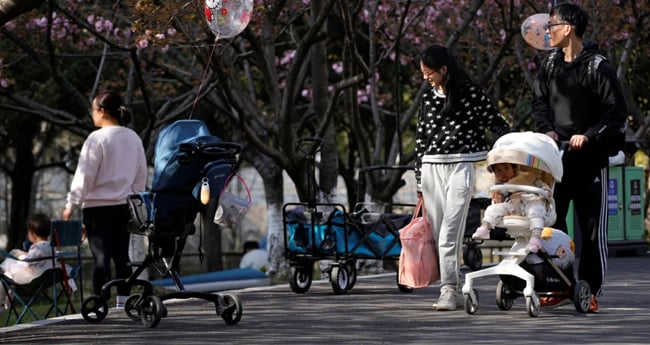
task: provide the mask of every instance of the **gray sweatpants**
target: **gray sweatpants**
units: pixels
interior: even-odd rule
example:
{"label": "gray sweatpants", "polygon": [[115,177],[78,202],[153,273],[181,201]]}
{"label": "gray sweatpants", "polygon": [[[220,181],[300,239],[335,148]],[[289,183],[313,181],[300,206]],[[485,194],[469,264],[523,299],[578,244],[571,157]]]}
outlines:
{"label": "gray sweatpants", "polygon": [[472,196],[475,176],[473,163],[469,162],[462,163],[440,164],[423,163],[421,170],[421,189],[425,208],[437,242],[440,265],[441,287],[448,286],[455,287],[459,292],[461,285],[459,262],[463,243],[462,239],[464,234],[467,214]]}

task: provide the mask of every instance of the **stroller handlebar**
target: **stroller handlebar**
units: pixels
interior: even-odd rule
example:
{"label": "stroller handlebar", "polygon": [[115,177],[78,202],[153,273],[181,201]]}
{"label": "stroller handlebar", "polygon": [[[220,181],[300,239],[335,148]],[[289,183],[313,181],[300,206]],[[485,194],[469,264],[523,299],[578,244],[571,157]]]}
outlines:
{"label": "stroller handlebar", "polygon": [[200,148],[201,151],[208,154],[213,153],[225,153],[223,152],[215,152],[211,150],[218,149],[230,151],[233,154],[237,154],[241,152],[242,148],[243,147],[239,144],[231,142],[218,142],[220,143],[206,145]]}
{"label": "stroller handlebar", "polygon": [[549,197],[549,191],[538,187],[523,185],[505,184],[500,185],[495,185],[490,187],[488,191],[501,192],[523,192],[537,194],[545,198]]}
{"label": "stroller handlebar", "polygon": [[215,143],[205,143],[198,145],[195,143],[186,143],[180,144],[179,149],[180,152],[191,154],[199,153],[208,154],[225,155],[237,154],[241,151],[242,147],[241,145],[236,143],[230,142],[219,142]]}

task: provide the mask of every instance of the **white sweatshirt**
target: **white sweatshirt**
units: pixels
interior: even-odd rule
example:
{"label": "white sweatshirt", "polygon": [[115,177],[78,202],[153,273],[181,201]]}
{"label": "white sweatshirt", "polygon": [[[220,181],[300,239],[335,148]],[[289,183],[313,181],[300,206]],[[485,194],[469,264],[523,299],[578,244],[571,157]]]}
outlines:
{"label": "white sweatshirt", "polygon": [[72,209],[126,204],[126,199],[129,194],[145,191],[147,175],[146,157],[141,139],[134,131],[126,127],[118,126],[107,126],[92,132],[87,138],[83,145],[75,174],[67,198],[66,208]]}

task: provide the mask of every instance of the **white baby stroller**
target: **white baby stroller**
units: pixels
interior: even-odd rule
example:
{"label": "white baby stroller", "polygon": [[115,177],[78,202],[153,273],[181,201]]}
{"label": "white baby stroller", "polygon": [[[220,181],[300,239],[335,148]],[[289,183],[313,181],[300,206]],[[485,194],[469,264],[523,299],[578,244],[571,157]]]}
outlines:
{"label": "white baby stroller", "polygon": [[[503,219],[498,228],[505,228],[508,236],[515,240],[509,251],[493,253],[505,258],[495,266],[466,274],[463,289],[465,311],[469,314],[474,314],[478,310],[479,302],[478,292],[473,286],[474,279],[498,274],[501,278],[496,288],[496,303],[500,310],[509,310],[515,298],[521,296],[525,297],[527,313],[532,317],[538,316],[540,311],[539,293],[572,299],[577,310],[584,313],[588,310],[591,296],[590,286],[584,281],[575,281],[572,264],[561,268],[554,262],[556,257],[546,251],[548,241],[542,240],[543,248],[533,255],[527,247],[531,235],[530,224],[526,217],[517,215],[507,215]],[[555,182],[560,182],[563,174],[562,163],[562,155],[556,143],[549,137],[543,134],[530,132],[518,132],[505,135],[499,138],[489,152],[487,158],[488,166],[498,163],[506,163],[519,164],[520,169],[537,173],[545,183],[553,189]],[[555,223],[556,217],[553,200],[544,189],[530,186],[504,184],[490,187],[490,191],[498,191],[504,193],[522,192],[540,195],[547,199],[547,216],[544,220],[544,227],[550,227]],[[530,264],[534,259],[538,260],[537,264]]]}

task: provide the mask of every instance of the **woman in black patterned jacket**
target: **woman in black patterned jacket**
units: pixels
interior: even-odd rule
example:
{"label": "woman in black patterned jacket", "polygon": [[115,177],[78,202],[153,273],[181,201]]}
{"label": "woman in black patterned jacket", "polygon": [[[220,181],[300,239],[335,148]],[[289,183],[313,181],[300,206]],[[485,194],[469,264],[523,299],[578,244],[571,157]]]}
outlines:
{"label": "woman in black patterned jacket", "polygon": [[424,93],[421,104],[416,137],[416,176],[418,184],[418,197],[423,198],[425,209],[437,241],[440,264],[441,281],[440,296],[434,307],[438,310],[456,310],[456,298],[461,285],[459,270],[459,260],[467,213],[472,195],[474,183],[474,163],[486,159],[487,149],[486,130],[488,129],[499,136],[509,132],[510,128],[483,89],[473,82],[446,47],[433,44],[420,55],[420,67],[424,79],[430,83],[431,89]]}

